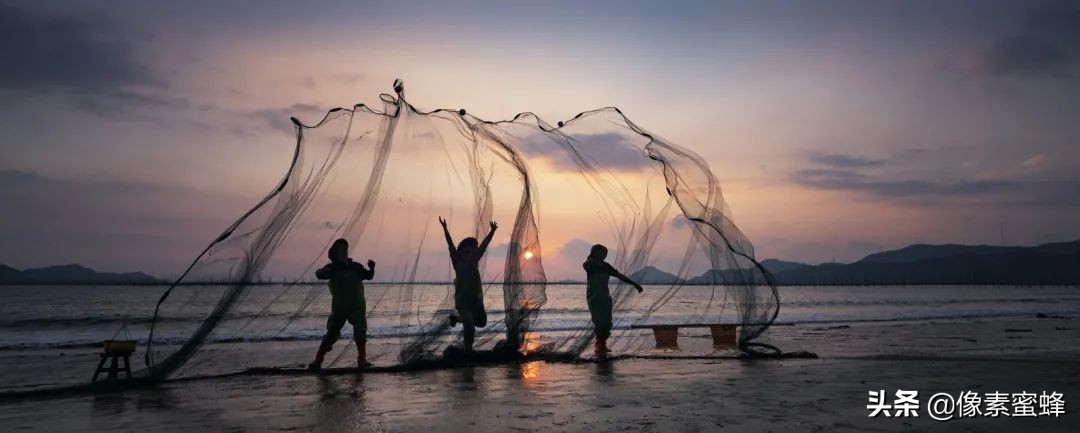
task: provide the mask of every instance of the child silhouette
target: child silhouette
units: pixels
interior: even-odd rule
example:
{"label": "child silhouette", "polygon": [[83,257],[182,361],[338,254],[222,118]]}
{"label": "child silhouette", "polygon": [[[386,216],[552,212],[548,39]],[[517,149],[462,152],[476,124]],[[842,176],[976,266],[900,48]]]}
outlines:
{"label": "child silhouette", "polygon": [[639,293],[643,291],[641,285],[625,276],[605,261],[609,250],[603,245],[597,244],[592,247],[583,267],[587,274],[587,281],[586,300],[594,327],[596,339],[594,353],[601,355],[610,351],[606,345],[613,325],[613,303],[608,284],[610,277],[615,277],[635,287]]}
{"label": "child silhouette", "polygon": [[455,271],[455,311],[450,318],[452,327],[459,321],[463,324],[464,350],[467,356],[472,351],[476,327],[485,327],[487,319],[485,307],[483,301],[483,293],[481,277],[479,269],[479,262],[486,250],[498,226],[495,222],[490,222],[490,232],[479,245],[475,237],[464,238],[456,248],[448,229],[446,220],[439,216],[439,221],[443,229],[445,238],[448,246],[452,265]]}
{"label": "child silhouette", "polygon": [[362,282],[374,278],[375,261],[367,260],[368,268],[351,260],[348,255],[348,242],[344,239],[338,239],[330,247],[328,253],[330,263],[316,271],[316,277],[321,280],[329,280],[328,285],[332,295],[331,312],[327,321],[327,329],[314,360],[309,365],[310,369],[320,369],[326,355],[340,336],[341,330],[346,322],[352,323],[358,353],[357,360],[359,367],[371,366],[366,359],[366,301]]}

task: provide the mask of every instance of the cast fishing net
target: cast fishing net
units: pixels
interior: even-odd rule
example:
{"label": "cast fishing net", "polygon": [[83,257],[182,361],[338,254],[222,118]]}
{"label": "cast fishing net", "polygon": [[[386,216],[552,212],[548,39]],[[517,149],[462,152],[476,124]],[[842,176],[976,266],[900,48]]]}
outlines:
{"label": "cast fishing net", "polygon": [[[397,81],[394,95],[382,94],[380,108],[363,104],[331,110],[320,120],[308,124],[294,118],[296,137],[294,155],[279,185],[211,242],[158,302],[146,359],[151,376],[195,375],[210,369],[300,365],[310,359],[324,330],[329,294],[325,282],[315,282],[314,271],[326,263],[326,250],[336,238],[348,239],[354,261],[377,261],[375,280],[367,282],[368,360],[381,367],[439,360],[448,347],[461,344],[460,330],[447,322],[454,305],[453,272],[437,217],[445,217],[456,242],[467,235],[483,239],[491,220],[501,224],[481,264],[489,325],[477,331],[476,348],[508,350],[531,356],[583,354],[594,336],[585,306],[582,263],[591,244],[605,244],[611,252],[607,261],[628,275],[651,266],[675,275],[641,294],[622,283],[612,283],[616,327],[609,343],[618,354],[649,351],[653,340],[647,329],[631,328],[636,324],[675,322],[742,324],[737,347],[746,354],[776,352],[759,339],[778,314],[778,295],[769,275],[755,260],[751,243],[735,226],[715,175],[701,157],[638,126],[614,107],[584,112],[567,121],[550,124],[528,112],[505,121],[489,122],[458,109],[419,110],[406,100],[403,85]],[[348,325],[327,365],[354,366]]]}

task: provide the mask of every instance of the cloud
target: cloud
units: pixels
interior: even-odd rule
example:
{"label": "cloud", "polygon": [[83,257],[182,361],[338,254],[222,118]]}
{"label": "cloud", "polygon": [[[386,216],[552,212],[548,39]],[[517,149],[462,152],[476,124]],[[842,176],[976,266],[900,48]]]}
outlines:
{"label": "cloud", "polygon": [[578,238],[573,238],[561,246],[558,251],[558,255],[569,260],[574,260],[578,259],[583,260],[588,255],[590,250],[594,244],[585,240]]}
{"label": "cloud", "polygon": [[[793,182],[803,186],[818,189],[863,192],[882,197],[951,196],[967,196],[988,194],[1003,191],[1013,186],[1013,182],[1000,180],[974,180],[951,182],[928,179],[910,179],[901,175],[878,173],[886,164],[886,160],[875,160],[859,155],[828,153],[811,153],[806,157],[809,162],[817,167],[798,170],[792,173]],[[896,165],[903,160],[898,159],[891,165]],[[920,151],[915,154],[922,156],[925,152]]]}
{"label": "cloud", "polygon": [[[574,150],[586,161],[598,168],[613,170],[635,171],[652,166],[653,162],[645,156],[641,150],[633,146],[624,135],[616,133],[600,133],[594,134],[580,133],[569,135]],[[543,134],[536,134],[526,139],[528,145],[522,149],[526,154],[543,157],[549,161],[555,169],[569,171],[579,169],[576,159],[571,151]]]}
{"label": "cloud", "polygon": [[981,60],[978,65],[981,73],[997,76],[1026,75],[1039,75],[1062,76],[1066,75],[1073,59],[1054,43],[1032,35],[1018,35],[1005,38],[998,41],[982,54]]}
{"label": "cloud", "polygon": [[0,38],[0,60],[8,67],[0,68],[0,87],[19,89],[41,89],[58,87],[88,91],[105,91],[132,84],[152,85],[159,84],[148,69],[134,59],[132,47],[104,26],[74,18],[38,16],[9,6],[0,6],[0,28],[4,28],[4,38]]}
{"label": "cloud", "polygon": [[486,257],[494,257],[500,259],[506,256],[509,250],[509,243],[503,242],[495,245],[488,248],[486,253]]}
{"label": "cloud", "polygon": [[294,125],[290,118],[295,117],[308,124],[312,124],[322,119],[326,114],[328,110],[313,104],[297,103],[286,107],[262,109],[249,112],[246,117],[257,121],[275,131],[291,136],[295,136]]}
{"label": "cloud", "polygon": [[46,182],[45,178],[36,173],[17,170],[4,170],[0,172],[0,187],[22,186],[27,184],[31,184],[39,182]]}
{"label": "cloud", "polygon": [[356,73],[337,73],[335,74],[331,74],[326,78],[331,82],[350,85],[354,85],[369,79],[366,74]]}
{"label": "cloud", "polygon": [[73,94],[72,106],[82,111],[99,116],[116,118],[122,117],[156,122],[165,126],[173,126],[169,122],[157,117],[148,115],[144,112],[136,112],[132,110],[166,109],[181,110],[192,108],[188,99],[143,92],[121,90],[117,91],[98,94]]}
{"label": "cloud", "polygon": [[1059,2],[1038,4],[1028,11],[1026,18],[1017,31],[995,40],[979,51],[969,60],[951,64],[949,69],[956,69],[971,75],[993,77],[1042,76],[1046,77],[1067,78],[1071,77],[1077,57],[1076,47],[1080,44],[1080,6],[1074,3]]}
{"label": "cloud", "polygon": [[809,155],[809,160],[815,163],[828,166],[840,168],[860,167],[875,166],[884,164],[885,160],[875,160],[859,155],[853,155],[833,153],[820,153],[814,152]]}
{"label": "cloud", "polygon": [[1045,4],[1033,9],[1028,13],[1026,27],[1032,31],[1036,31],[1069,45],[1080,44],[1080,6],[1075,2],[1060,1],[1052,3]]}
{"label": "cloud", "polygon": [[303,77],[302,84],[309,89],[313,89],[327,84],[336,85],[343,85],[352,86],[368,80],[367,75],[358,73],[333,73],[323,75]]}
{"label": "cloud", "polygon": [[[1036,154],[1018,163],[1029,170],[1017,172],[1000,172],[993,178],[982,177],[965,179],[957,176],[966,171],[963,161],[954,163],[956,170],[941,172],[925,170],[927,158],[947,161],[943,155],[918,151],[916,160],[906,160],[901,153],[891,158],[887,167],[884,162],[859,165],[853,162],[862,158],[816,158],[812,155],[807,158],[817,166],[793,171],[790,178],[793,182],[804,187],[823,190],[857,192],[887,200],[936,203],[991,203],[1001,205],[1050,206],[1080,206],[1080,196],[1074,192],[1080,189],[1080,180],[1073,174],[1041,170],[1046,156]],[[904,170],[904,160],[909,167]]]}
{"label": "cloud", "polygon": [[1022,167],[1033,168],[1041,165],[1045,162],[1045,157],[1041,154],[1035,154],[1021,162]]}
{"label": "cloud", "polygon": [[132,34],[107,23],[75,17],[46,15],[27,11],[9,6],[0,6],[0,25],[4,35],[0,40],[0,73],[0,91],[23,96],[58,93],[71,97],[74,107],[89,113],[104,116],[114,116],[128,112],[133,108],[188,108],[186,99],[167,96],[163,92],[165,85],[153,70],[137,59],[135,47],[129,41],[146,37]]}
{"label": "cloud", "polygon": [[852,170],[838,169],[808,169],[796,171],[793,176],[794,181],[801,185],[818,189],[858,191],[889,197],[934,196],[962,196],[986,194],[1004,191],[1013,186],[1014,182],[994,180],[977,180],[948,183],[919,180],[881,180]]}
{"label": "cloud", "polygon": [[4,203],[4,217],[0,219],[0,263],[24,267],[76,262],[109,270],[139,270],[165,274],[173,272],[209,241],[209,237],[226,227],[233,217],[254,201],[255,197],[238,198],[180,187],[133,182],[80,181],[50,178],[26,171],[0,170],[0,203]]}

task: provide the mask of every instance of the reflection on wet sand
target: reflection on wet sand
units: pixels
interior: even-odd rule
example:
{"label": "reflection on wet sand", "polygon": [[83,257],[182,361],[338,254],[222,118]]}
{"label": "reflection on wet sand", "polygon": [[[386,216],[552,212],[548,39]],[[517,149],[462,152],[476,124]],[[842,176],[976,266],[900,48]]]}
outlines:
{"label": "reflection on wet sand", "polygon": [[317,380],[317,398],[310,403],[308,413],[313,414],[313,425],[327,428],[331,431],[351,432],[358,431],[384,431],[381,416],[370,411],[367,407],[364,377],[361,373],[350,377],[340,376],[318,375]]}
{"label": "reflection on wet sand", "polygon": [[521,376],[526,385],[534,383],[539,379],[541,375],[542,361],[530,361],[521,365]]}
{"label": "reflection on wet sand", "polygon": [[615,378],[615,365],[613,360],[604,360],[596,362],[595,366],[596,380],[599,382],[612,382]]}
{"label": "reflection on wet sand", "polygon": [[526,355],[533,353],[541,349],[541,341],[539,333],[535,332],[525,332],[524,342],[522,346]]}

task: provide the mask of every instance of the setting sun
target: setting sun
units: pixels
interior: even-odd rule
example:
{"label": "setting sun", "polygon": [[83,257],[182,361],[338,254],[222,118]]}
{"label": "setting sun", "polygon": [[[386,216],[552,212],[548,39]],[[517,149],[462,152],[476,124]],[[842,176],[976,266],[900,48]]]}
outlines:
{"label": "setting sun", "polygon": [[525,251],[523,255],[524,259],[529,260],[531,260],[532,259],[534,255],[532,251]]}

